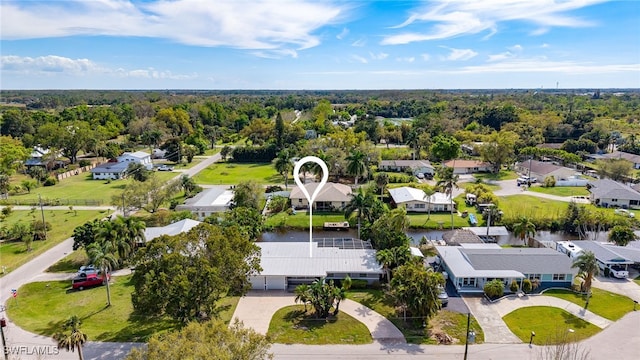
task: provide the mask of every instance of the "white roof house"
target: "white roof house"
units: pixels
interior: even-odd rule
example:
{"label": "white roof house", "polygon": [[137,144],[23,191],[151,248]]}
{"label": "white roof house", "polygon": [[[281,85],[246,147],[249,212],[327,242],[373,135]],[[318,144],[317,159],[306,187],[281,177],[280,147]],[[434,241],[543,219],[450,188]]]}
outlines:
{"label": "white roof house", "polygon": [[310,283],[318,278],[337,279],[342,279],[348,276],[354,279],[361,279],[370,282],[378,281],[383,271],[376,259],[376,250],[364,248],[356,249],[350,249],[333,246],[322,246],[317,242],[311,242],[313,256],[309,257],[309,242],[258,242],[257,244],[261,249],[261,262],[262,272],[250,278],[253,289],[266,290],[285,290],[293,286],[305,283]]}
{"label": "white roof house", "polygon": [[134,152],[126,152],[121,155],[117,157],[117,161],[121,163],[125,163],[132,162],[139,163],[145,166],[149,170],[153,169],[153,164],[151,159],[151,155],[143,151],[138,151]]}
{"label": "white roof house", "polygon": [[152,240],[163,235],[174,236],[182,233],[187,232],[197,225],[201,224],[201,222],[196,220],[188,219],[184,219],[177,222],[161,227],[149,227],[144,230],[145,238],[147,242]]}
{"label": "white roof house", "polygon": [[[332,210],[344,208],[351,199],[352,189],[346,185],[337,183],[327,182],[321,189],[314,201],[314,209],[323,210]],[[296,186],[292,188],[290,195],[291,205],[296,208],[308,208],[309,204],[307,199],[300,188]],[[308,183],[304,185],[309,195],[313,194],[316,189],[319,185],[319,183]]]}
{"label": "white roof house", "polygon": [[393,201],[396,206],[405,206],[408,212],[428,212],[430,206],[432,211],[450,211],[453,204],[451,197],[443,193],[437,192],[429,197],[428,198],[423,190],[410,187],[399,187],[401,188],[388,189]]}
{"label": "white roof house", "polygon": [[230,207],[234,196],[234,192],[222,186],[215,186],[217,187],[208,188],[204,190],[191,199],[187,199],[184,204],[178,205],[175,209],[179,211],[186,210],[193,212],[201,220],[211,215],[212,214],[227,211]]}

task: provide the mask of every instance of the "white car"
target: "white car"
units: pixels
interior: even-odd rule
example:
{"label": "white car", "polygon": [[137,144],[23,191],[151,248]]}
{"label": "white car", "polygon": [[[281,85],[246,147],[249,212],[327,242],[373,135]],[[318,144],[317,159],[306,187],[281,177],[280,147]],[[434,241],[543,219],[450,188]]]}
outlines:
{"label": "white car", "polygon": [[634,218],[635,216],[635,214],[625,209],[615,209],[614,213],[618,215],[621,215],[626,216],[630,218]]}
{"label": "white car", "polygon": [[521,185],[530,183],[534,183],[538,180],[534,177],[530,178],[527,176],[524,176],[517,178],[517,185]]}
{"label": "white car", "polygon": [[162,166],[158,167],[158,171],[173,171],[173,168],[167,165],[160,165]]}

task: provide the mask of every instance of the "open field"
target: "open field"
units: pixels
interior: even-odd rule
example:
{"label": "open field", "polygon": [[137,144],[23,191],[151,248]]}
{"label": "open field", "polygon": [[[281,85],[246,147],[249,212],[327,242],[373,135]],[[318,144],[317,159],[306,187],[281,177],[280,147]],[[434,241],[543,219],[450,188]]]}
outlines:
{"label": "open field", "polygon": [[478,179],[489,180],[508,180],[517,179],[518,175],[515,171],[501,170],[500,172],[496,173],[483,173],[473,174],[474,177]]}
{"label": "open field", "polygon": [[[589,300],[588,310],[598,315],[610,320],[615,321],[623,317],[624,315],[633,310],[634,305],[633,300],[623,295],[616,294],[602,289],[592,288],[592,295]],[[586,295],[580,294],[567,290],[554,289],[544,292],[545,295],[552,296],[563,299],[578,305],[584,308],[586,301]]]}
{"label": "open field", "polygon": [[[80,291],[70,291],[70,281],[35,282],[25,285],[18,290],[20,295],[17,302],[12,298],[7,304],[7,310],[13,321],[19,326],[28,331],[49,336],[58,331],[62,322],[72,315],[78,315],[82,321],[82,331],[86,333],[90,341],[146,341],[152,334],[179,328],[179,322],[165,317],[156,317],[152,318],[136,315],[133,311],[131,300],[133,285],[130,281],[131,276],[113,277],[111,286],[112,306],[106,307],[106,290],[104,286],[97,287]],[[226,308],[220,315],[221,319],[228,323],[238,302],[238,297],[223,298],[221,305]]]}
{"label": "open field", "polygon": [[[466,328],[467,318],[466,314],[455,313],[444,309],[428,321],[426,330],[422,326],[422,322],[417,323],[409,319],[405,322],[403,318],[397,314],[393,303],[387,298],[382,290],[366,289],[368,290],[351,290],[347,292],[347,298],[360,303],[372,309],[393,322],[404,335],[408,343],[421,344],[437,344],[436,340],[428,336],[428,331],[435,332],[444,332],[453,338],[455,344],[464,344],[466,341]],[[472,315],[470,329],[476,332],[476,343],[480,343],[484,342],[484,334],[481,328]]]}
{"label": "open field", "polygon": [[[205,169],[195,176],[194,179],[198,184],[227,184],[234,185],[243,181],[252,180],[264,185],[271,184],[284,184],[284,178],[276,172],[274,166],[270,163],[216,163]],[[289,175],[289,187],[293,183],[293,179]]]}
{"label": "open field", "polygon": [[547,194],[559,196],[587,196],[591,193],[584,187],[551,187],[533,186],[528,189],[530,191]]}
{"label": "open field", "polygon": [[[85,204],[81,202],[76,205],[109,205],[111,201],[111,197],[120,193],[129,181],[135,181],[131,179],[115,180],[108,182],[105,180],[93,180],[90,174],[81,174],[62,180],[54,186],[43,187],[39,187],[28,193],[10,196],[9,203],[13,204],[15,203],[29,205],[38,204],[38,195],[40,195],[44,203],[55,205],[57,199],[62,200],[61,204],[66,205],[65,200],[90,201],[90,203]],[[179,173],[171,172],[155,172],[156,176],[165,181],[174,178]]]}
{"label": "open field", "polygon": [[[32,251],[26,253],[26,245],[22,242],[4,242],[0,244],[0,257],[2,265],[6,267],[6,271],[9,272],[46,251],[66,239],[72,236],[74,228],[96,218],[101,218],[108,215],[106,211],[58,211],[48,210],[44,212],[46,222],[50,223],[52,227],[47,233],[48,240],[44,241],[32,241]],[[33,211],[14,211],[4,221],[0,222],[0,227],[10,227],[15,223],[20,221],[28,223],[34,220],[41,220],[41,214],[39,210]]]}
{"label": "open field", "polygon": [[537,345],[554,344],[569,336],[571,341],[578,341],[592,336],[599,332],[601,329],[594,325],[573,315],[562,309],[552,307],[538,306],[519,308],[518,309],[504,316],[503,319],[511,331],[524,342],[530,342],[532,331],[536,334],[533,338],[533,343]]}
{"label": "open field", "polygon": [[504,213],[504,217],[512,217],[525,216],[529,218],[559,218],[563,217],[568,207],[568,203],[564,202],[524,195],[514,195],[510,196],[503,196],[499,198],[500,202],[499,207]]}
{"label": "open field", "polygon": [[[280,228],[282,229],[286,228],[305,229],[309,229],[309,216],[307,210],[298,210],[295,215],[289,215],[284,212],[279,213],[266,219],[265,224],[266,227]],[[314,228],[323,226],[324,222],[341,222],[346,221],[345,217],[343,213],[339,213],[313,212],[313,226]]]}
{"label": "open field", "polygon": [[294,305],[279,309],[272,317],[267,335],[276,343],[293,344],[323,345],[328,344],[366,344],[372,342],[372,338],[367,328],[364,324],[343,312],[339,312],[336,317],[325,319],[316,319],[312,313],[314,312],[307,307],[309,311],[305,314],[303,305]]}

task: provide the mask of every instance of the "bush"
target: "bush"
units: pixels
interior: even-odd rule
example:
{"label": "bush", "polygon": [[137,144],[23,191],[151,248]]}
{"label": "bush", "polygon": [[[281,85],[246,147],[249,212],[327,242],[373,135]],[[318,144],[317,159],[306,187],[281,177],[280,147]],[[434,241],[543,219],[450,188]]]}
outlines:
{"label": "bush", "polygon": [[285,197],[281,196],[274,196],[269,203],[269,211],[273,213],[279,213],[289,208],[289,199]]}
{"label": "bush", "polygon": [[516,280],[512,280],[512,282],[510,284],[510,291],[514,293],[518,291],[519,287],[517,282]]}
{"label": "bush", "polygon": [[92,162],[90,160],[82,159],[83,160],[79,160],[78,165],[81,167],[90,166]]}
{"label": "bush", "polygon": [[544,179],[543,187],[555,187],[556,183],[556,180],[554,176],[549,176]]}
{"label": "bush", "polygon": [[13,210],[11,206],[7,206],[3,208],[1,212],[3,216],[9,216],[12,212]]}
{"label": "bush", "polygon": [[50,176],[43,182],[43,186],[52,186],[56,184],[57,182],[56,178]]}
{"label": "bush", "polygon": [[492,299],[498,298],[503,296],[504,294],[504,285],[502,281],[497,279],[495,279],[491,281],[486,283],[483,288],[485,295]]}
{"label": "bush", "polygon": [[366,289],[368,285],[368,283],[366,280],[356,279],[352,279],[351,289],[355,289],[353,290],[360,289]]}
{"label": "bush", "polygon": [[530,293],[532,290],[532,282],[528,279],[524,279],[523,282],[522,288],[523,292],[528,293]]}

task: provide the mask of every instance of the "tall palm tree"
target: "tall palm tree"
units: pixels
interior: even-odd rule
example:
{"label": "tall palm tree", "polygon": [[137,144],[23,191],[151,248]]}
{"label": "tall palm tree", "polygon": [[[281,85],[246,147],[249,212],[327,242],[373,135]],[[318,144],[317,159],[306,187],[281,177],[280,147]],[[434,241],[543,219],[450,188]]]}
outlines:
{"label": "tall palm tree", "polygon": [[278,154],[278,155],[274,161],[274,165],[277,171],[284,177],[285,185],[285,189],[289,188],[288,187],[288,174],[293,170],[293,164],[291,160],[292,156],[289,149],[282,149]]}
{"label": "tall palm tree", "polygon": [[113,267],[117,266],[118,262],[113,250],[113,245],[109,242],[95,242],[87,247],[87,253],[91,262],[100,269],[106,286],[107,296],[107,306],[111,306],[111,301],[109,279],[109,274]]}
{"label": "tall palm tree", "polygon": [[358,183],[358,178],[366,174],[367,172],[366,154],[361,151],[357,149],[351,152],[346,158],[347,162],[347,173],[354,176],[355,185],[359,184]]}
{"label": "tall palm tree", "polygon": [[366,217],[368,213],[371,209],[372,204],[371,197],[368,192],[360,188],[358,192],[350,196],[352,196],[351,200],[347,204],[344,210],[346,219],[356,214],[358,222],[358,239],[360,237],[361,220]]}
{"label": "tall palm tree", "polygon": [[408,228],[410,224],[410,220],[407,215],[406,207],[400,207],[390,211],[387,215],[387,224],[389,228],[396,232],[404,232]]}
{"label": "tall palm tree", "polygon": [[428,216],[426,222],[425,220],[425,224],[430,220],[431,206],[431,199],[433,195],[434,195],[436,191],[432,188],[428,187],[425,187],[423,190],[425,194],[423,198],[427,200],[428,212]]}
{"label": "tall palm tree", "polygon": [[383,269],[385,273],[385,277],[387,281],[390,281],[391,274],[390,274],[394,259],[394,254],[388,249],[384,249],[376,252],[376,259]]}
{"label": "tall palm tree", "polygon": [[[453,167],[440,166],[437,171],[438,183],[437,181],[436,187],[446,195],[453,201],[453,197],[452,196],[454,188],[457,189],[459,188],[457,183],[459,179],[459,175],[455,174]],[[454,207],[452,203],[451,212],[451,228],[454,229],[454,224],[453,215]]]}
{"label": "tall palm tree", "polygon": [[62,330],[54,335],[54,339],[56,340],[58,349],[64,348],[68,351],[73,351],[78,350],[78,355],[80,360],[84,360],[82,349],[83,344],[87,341],[87,335],[83,333],[80,329],[81,322],[77,315],[73,315],[63,323]]}
{"label": "tall palm tree", "polygon": [[572,268],[578,268],[580,272],[580,276],[584,279],[583,288],[585,292],[590,293],[593,278],[599,274],[599,266],[596,257],[594,253],[590,251],[586,251],[576,258],[572,264]]}
{"label": "tall palm tree", "polygon": [[304,305],[304,310],[306,314],[307,310],[307,305],[309,301],[309,292],[310,290],[309,285],[305,284],[301,284],[301,285],[296,286],[295,290],[294,288],[295,300],[294,298],[295,303],[302,302]]}
{"label": "tall palm tree", "polygon": [[527,217],[521,216],[518,222],[514,224],[513,230],[515,235],[521,240],[525,243],[525,238],[530,238],[536,235],[536,227],[534,223],[530,221]]}
{"label": "tall palm tree", "polygon": [[382,202],[384,191],[389,182],[389,175],[386,173],[378,173],[375,178],[376,185],[380,190],[380,199]]}

